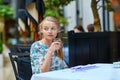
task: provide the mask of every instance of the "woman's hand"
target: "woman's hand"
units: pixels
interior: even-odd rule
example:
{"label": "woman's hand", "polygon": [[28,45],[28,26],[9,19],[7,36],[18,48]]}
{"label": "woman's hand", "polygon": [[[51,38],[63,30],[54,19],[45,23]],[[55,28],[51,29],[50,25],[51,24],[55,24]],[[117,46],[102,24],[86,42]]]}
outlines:
{"label": "woman's hand", "polygon": [[55,51],[60,49],[62,47],[62,43],[58,41],[56,41],[52,42],[52,44],[50,46],[48,51],[51,51],[51,53],[55,52]]}
{"label": "woman's hand", "polygon": [[49,48],[47,54],[45,55],[45,59],[43,64],[41,66],[41,70],[42,72],[46,72],[50,70],[50,66],[52,55],[55,51],[61,48],[61,42],[55,41],[57,42],[52,42],[52,43]]}

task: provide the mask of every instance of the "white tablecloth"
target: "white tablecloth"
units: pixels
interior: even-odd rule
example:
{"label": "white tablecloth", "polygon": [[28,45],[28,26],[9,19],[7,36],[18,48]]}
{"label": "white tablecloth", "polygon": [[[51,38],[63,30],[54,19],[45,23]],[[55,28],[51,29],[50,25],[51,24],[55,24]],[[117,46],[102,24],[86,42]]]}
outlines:
{"label": "white tablecloth", "polygon": [[99,63],[95,64],[92,64],[96,66],[95,68],[88,69],[76,71],[70,69],[72,68],[70,68],[62,70],[47,72],[46,73],[34,74],[31,79],[32,80],[120,80],[120,68],[115,68],[114,69],[113,64],[104,64]]}

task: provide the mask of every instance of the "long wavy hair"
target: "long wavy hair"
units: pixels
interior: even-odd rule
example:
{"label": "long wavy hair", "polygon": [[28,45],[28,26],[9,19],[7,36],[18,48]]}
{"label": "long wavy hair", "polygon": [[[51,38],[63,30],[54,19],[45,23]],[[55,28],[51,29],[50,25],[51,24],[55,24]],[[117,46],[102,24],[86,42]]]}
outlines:
{"label": "long wavy hair", "polygon": [[[39,27],[39,31],[41,30],[43,26],[43,22],[47,20],[48,21],[55,22],[53,23],[57,24],[59,29],[60,29],[60,25],[58,20],[54,17],[50,16],[48,16],[44,18],[42,22],[38,25]],[[62,46],[58,51],[55,51],[56,55],[57,56],[61,58],[63,60],[64,59],[64,55],[62,50]],[[60,32],[58,32],[56,38],[60,38],[61,39],[61,37]],[[40,32],[39,32],[40,36],[40,39],[44,38],[43,37],[42,33]],[[61,47],[63,43],[62,40],[61,40],[61,44],[62,42]]]}

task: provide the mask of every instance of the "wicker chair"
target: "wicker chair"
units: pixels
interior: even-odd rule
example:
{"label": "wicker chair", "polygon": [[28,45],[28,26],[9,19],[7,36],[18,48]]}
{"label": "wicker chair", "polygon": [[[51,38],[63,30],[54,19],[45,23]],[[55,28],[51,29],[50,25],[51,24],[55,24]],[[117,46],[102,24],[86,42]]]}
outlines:
{"label": "wicker chair", "polygon": [[16,79],[17,80],[30,80],[30,79],[32,75],[31,62],[29,57],[29,53],[11,53],[13,52],[9,53],[9,55],[11,62],[14,72]]}

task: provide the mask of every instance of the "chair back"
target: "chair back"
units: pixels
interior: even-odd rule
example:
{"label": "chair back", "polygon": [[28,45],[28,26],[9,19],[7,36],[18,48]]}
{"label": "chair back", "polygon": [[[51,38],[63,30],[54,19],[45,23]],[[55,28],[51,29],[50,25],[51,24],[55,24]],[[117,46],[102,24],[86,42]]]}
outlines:
{"label": "chair back", "polygon": [[11,53],[13,52],[9,53],[10,60],[13,68],[16,79],[17,80],[30,80],[30,79],[32,75],[31,62],[29,56],[31,54],[27,53]]}
{"label": "chair back", "polygon": [[32,75],[31,63],[30,56],[30,48],[31,44],[23,45],[25,44],[19,44],[15,45],[12,49],[11,47],[11,53],[10,51],[9,55],[11,62],[14,72],[16,79],[17,80],[30,80],[30,79]]}
{"label": "chair back", "polygon": [[95,63],[110,63],[116,61],[120,58],[120,41],[119,41],[120,39],[119,34],[120,36],[120,32],[97,32],[81,33],[74,33],[73,31],[69,31],[68,33],[68,37],[69,53],[69,67],[75,66],[78,65],[83,65]]}

